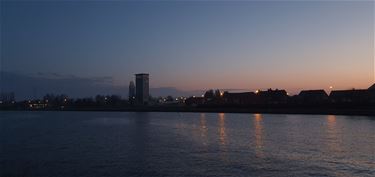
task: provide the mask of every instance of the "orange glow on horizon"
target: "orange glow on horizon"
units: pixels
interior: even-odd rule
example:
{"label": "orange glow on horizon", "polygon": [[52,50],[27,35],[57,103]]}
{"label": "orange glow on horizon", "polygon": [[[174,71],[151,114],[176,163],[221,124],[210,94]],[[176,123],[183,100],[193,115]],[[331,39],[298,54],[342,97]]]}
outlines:
{"label": "orange glow on horizon", "polygon": [[[234,89],[244,91],[252,91],[257,93],[259,89],[266,90],[270,88],[274,88],[285,89],[289,94],[293,95],[298,93],[303,90],[308,90],[323,89],[327,91],[336,90],[349,90],[353,88],[358,89],[366,89],[374,84],[372,77],[346,76],[338,76],[335,78],[325,78],[325,76],[309,77],[304,78],[302,75],[300,78],[295,78],[287,76],[285,77],[281,76],[277,78],[273,78],[267,80],[262,77],[264,80],[245,77],[243,78],[249,78],[244,81],[242,76],[239,80],[237,75],[232,75],[234,76],[229,76],[224,79],[224,77],[218,78],[213,78],[208,81],[206,80],[200,80],[198,76],[193,78],[198,78],[198,79],[183,78],[184,82],[182,83],[177,83],[177,80],[174,84],[170,83],[165,85],[169,86],[186,91],[192,91],[213,89],[228,90],[230,93],[230,89]],[[162,88],[163,84],[156,86]]]}

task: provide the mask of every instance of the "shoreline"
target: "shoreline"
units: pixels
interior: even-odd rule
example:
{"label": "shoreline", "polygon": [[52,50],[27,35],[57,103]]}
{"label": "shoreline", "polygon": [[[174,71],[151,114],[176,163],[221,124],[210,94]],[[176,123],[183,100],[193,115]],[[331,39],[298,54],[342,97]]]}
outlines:
{"label": "shoreline", "polygon": [[181,112],[204,113],[241,113],[264,114],[294,114],[317,115],[339,115],[362,116],[375,116],[375,109],[365,108],[352,109],[334,108],[211,108],[189,107],[129,107],[125,108],[76,108],[54,109],[39,109],[35,110],[23,109],[6,109],[8,110],[1,109],[0,111],[62,111],[60,112],[69,111],[74,111],[81,112],[79,111],[96,112]]}

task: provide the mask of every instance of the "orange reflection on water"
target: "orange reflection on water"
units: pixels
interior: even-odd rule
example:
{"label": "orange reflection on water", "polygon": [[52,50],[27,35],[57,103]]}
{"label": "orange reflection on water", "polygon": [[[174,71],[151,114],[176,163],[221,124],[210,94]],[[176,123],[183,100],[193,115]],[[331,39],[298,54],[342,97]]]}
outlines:
{"label": "orange reflection on water", "polygon": [[327,116],[328,126],[335,126],[336,122],[336,116],[334,115],[329,115]]}
{"label": "orange reflection on water", "polygon": [[255,138],[255,152],[256,156],[261,157],[263,157],[263,129],[262,120],[263,118],[261,114],[254,114],[254,120]]}
{"label": "orange reflection on water", "polygon": [[223,113],[219,113],[218,116],[218,123],[219,143],[219,147],[221,151],[220,151],[219,155],[223,163],[227,163],[228,161],[226,151],[227,153],[227,137],[225,125],[225,114]]}
{"label": "orange reflection on water", "polygon": [[334,115],[328,115],[327,118],[327,144],[331,151],[336,152],[337,152],[341,151],[340,142],[339,135],[338,137],[339,131],[339,130],[337,127],[337,123],[336,116]]}
{"label": "orange reflection on water", "polygon": [[227,137],[225,127],[225,115],[224,113],[220,113],[218,114],[219,118],[219,137],[220,143],[221,145],[225,145],[226,143],[226,139]]}

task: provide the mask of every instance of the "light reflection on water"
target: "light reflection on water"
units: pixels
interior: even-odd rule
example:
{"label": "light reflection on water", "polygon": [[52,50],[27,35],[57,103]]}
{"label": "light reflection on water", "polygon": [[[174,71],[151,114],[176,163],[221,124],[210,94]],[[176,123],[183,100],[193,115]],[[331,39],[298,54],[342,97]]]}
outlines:
{"label": "light reflection on water", "polygon": [[218,129],[219,133],[220,144],[225,147],[226,143],[227,136],[226,134],[225,119],[225,114],[223,113],[219,113],[218,116],[219,125]]}
{"label": "light reflection on water", "polygon": [[342,151],[341,148],[341,139],[339,131],[340,131],[338,127],[337,126],[336,116],[334,115],[328,115],[327,118],[327,127],[326,131],[327,137],[327,144],[330,149],[330,151],[335,153],[339,153]]}
{"label": "light reflection on water", "polygon": [[206,122],[205,113],[200,113],[200,134],[202,139],[203,145],[208,145],[207,136],[208,128],[207,130]]}
{"label": "light reflection on water", "polygon": [[375,117],[362,117],[323,115],[286,115],[207,113],[117,113],[95,112],[34,112],[25,114],[21,112],[3,113],[0,119],[1,123],[0,136],[1,150],[0,157],[0,176],[203,176],[339,176],[375,176],[374,156],[375,138]]}
{"label": "light reflection on water", "polygon": [[256,156],[261,158],[264,157],[263,154],[263,141],[262,137],[263,132],[262,119],[262,115],[260,114],[254,114],[254,124],[255,134],[254,132],[255,138],[255,152]]}

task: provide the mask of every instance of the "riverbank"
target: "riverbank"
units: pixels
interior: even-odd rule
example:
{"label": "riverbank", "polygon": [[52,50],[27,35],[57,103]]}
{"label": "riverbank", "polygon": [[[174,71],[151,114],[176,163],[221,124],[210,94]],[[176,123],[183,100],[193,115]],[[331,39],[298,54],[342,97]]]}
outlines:
{"label": "riverbank", "polygon": [[154,107],[151,106],[147,107],[135,107],[115,108],[111,107],[105,108],[75,108],[53,109],[48,109],[28,110],[30,109],[20,110],[16,109],[2,110],[3,111],[89,111],[112,112],[198,112],[221,113],[251,113],[274,114],[303,114],[326,115],[347,115],[370,116],[375,116],[375,109],[367,108],[227,108],[211,107],[207,108],[203,107],[196,107],[162,106]]}

